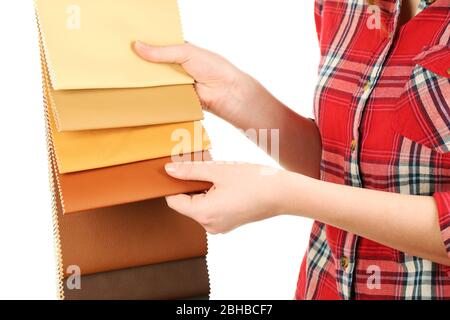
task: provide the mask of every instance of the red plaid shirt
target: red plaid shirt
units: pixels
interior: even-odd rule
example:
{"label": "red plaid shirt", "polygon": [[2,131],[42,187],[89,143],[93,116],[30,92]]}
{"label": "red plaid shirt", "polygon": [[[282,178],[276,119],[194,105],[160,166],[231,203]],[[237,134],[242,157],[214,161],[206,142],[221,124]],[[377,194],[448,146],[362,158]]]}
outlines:
{"label": "red plaid shirt", "polygon": [[[403,26],[398,26],[401,0],[317,0],[315,12],[321,51],[320,73],[315,98],[315,117],[322,136],[323,152],[321,167],[321,179],[333,183],[391,192],[436,197],[444,243],[450,255],[450,51],[449,43],[450,0],[421,0],[419,14]],[[450,268],[407,254],[333,227],[315,221],[310,240],[309,247],[301,268],[296,299],[450,299]]]}

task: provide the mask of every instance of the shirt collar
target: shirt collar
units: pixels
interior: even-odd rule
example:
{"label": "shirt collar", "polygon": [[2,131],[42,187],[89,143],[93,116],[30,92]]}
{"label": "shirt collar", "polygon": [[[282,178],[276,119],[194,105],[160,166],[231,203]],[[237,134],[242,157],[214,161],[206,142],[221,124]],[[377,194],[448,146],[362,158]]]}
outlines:
{"label": "shirt collar", "polygon": [[435,2],[437,1],[435,0],[420,0],[419,6],[417,14],[421,12],[429,6]]}
{"label": "shirt collar", "polygon": [[[397,11],[401,8],[401,2],[406,0],[391,0],[389,1],[379,1],[378,5],[382,8],[381,9],[396,15]],[[418,8],[417,14],[424,10],[434,3],[441,1],[439,0],[420,0]],[[373,4],[377,2],[377,1],[372,0],[368,0],[369,4]]]}

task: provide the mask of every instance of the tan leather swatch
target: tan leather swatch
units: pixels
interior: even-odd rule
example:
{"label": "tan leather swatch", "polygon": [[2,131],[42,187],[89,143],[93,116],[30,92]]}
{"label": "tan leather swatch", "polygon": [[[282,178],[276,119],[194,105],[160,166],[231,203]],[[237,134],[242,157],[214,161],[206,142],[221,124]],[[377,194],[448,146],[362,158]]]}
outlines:
{"label": "tan leather swatch", "polygon": [[126,269],[110,272],[94,274],[81,277],[81,290],[69,290],[67,286],[68,282],[64,281],[65,287],[64,291],[66,300],[164,300],[187,299],[206,299],[210,292],[207,266],[205,257],[185,260]]}
{"label": "tan leather swatch", "polygon": [[193,80],[177,65],[149,63],[136,56],[131,47],[132,41],[139,40],[156,45],[171,45],[184,43],[178,9],[176,0],[57,0],[35,0],[37,15],[45,51],[45,57],[49,66],[52,84],[54,90],[72,89],[127,88],[185,84],[192,84]]}
{"label": "tan leather swatch", "polygon": [[[164,158],[93,170],[59,175],[59,187],[64,206],[64,212],[67,214],[92,209],[163,197],[169,195],[202,191],[210,188],[212,184],[205,182],[183,181],[168,176],[164,168],[165,164],[172,162],[172,157]],[[209,161],[211,158],[208,152],[202,153],[184,155],[184,161]]]}
{"label": "tan leather swatch", "polygon": [[170,209],[163,198],[147,201],[89,211],[73,215],[64,215],[59,204],[58,208],[58,218],[63,266],[67,277],[68,266],[78,266],[84,275],[148,265],[197,257],[206,256],[207,250],[206,231],[194,221]]}
{"label": "tan leather swatch", "polygon": [[73,131],[141,126],[170,123],[176,123],[194,121],[203,119],[202,107],[192,85],[179,85],[177,86],[169,86],[146,88],[116,89],[68,90],[51,91],[50,103],[55,117],[58,131]]}

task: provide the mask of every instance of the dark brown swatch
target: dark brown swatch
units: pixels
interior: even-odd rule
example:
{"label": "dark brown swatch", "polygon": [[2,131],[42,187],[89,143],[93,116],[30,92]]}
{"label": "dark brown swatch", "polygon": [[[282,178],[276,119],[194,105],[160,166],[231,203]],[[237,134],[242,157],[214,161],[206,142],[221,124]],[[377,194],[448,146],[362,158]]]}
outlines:
{"label": "dark brown swatch", "polygon": [[99,273],[85,276],[81,276],[81,289],[68,290],[68,284],[70,281],[64,280],[64,286],[65,298],[68,300],[153,300],[186,299],[208,296],[210,290],[209,285],[209,281],[206,258],[198,258],[152,265],[126,269],[110,272]]}

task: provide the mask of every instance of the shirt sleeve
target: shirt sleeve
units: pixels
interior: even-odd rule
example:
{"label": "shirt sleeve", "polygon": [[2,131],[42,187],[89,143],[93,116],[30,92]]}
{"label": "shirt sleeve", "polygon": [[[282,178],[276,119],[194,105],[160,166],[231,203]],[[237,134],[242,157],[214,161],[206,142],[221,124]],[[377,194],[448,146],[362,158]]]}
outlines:
{"label": "shirt sleeve", "polygon": [[443,239],[447,252],[450,258],[450,192],[444,192],[440,193],[433,194],[436,201],[439,215],[439,222]]}
{"label": "shirt sleeve", "polygon": [[315,20],[317,35],[320,43],[321,36],[322,24],[322,18],[323,4],[324,0],[315,0],[315,9],[314,7]]}

